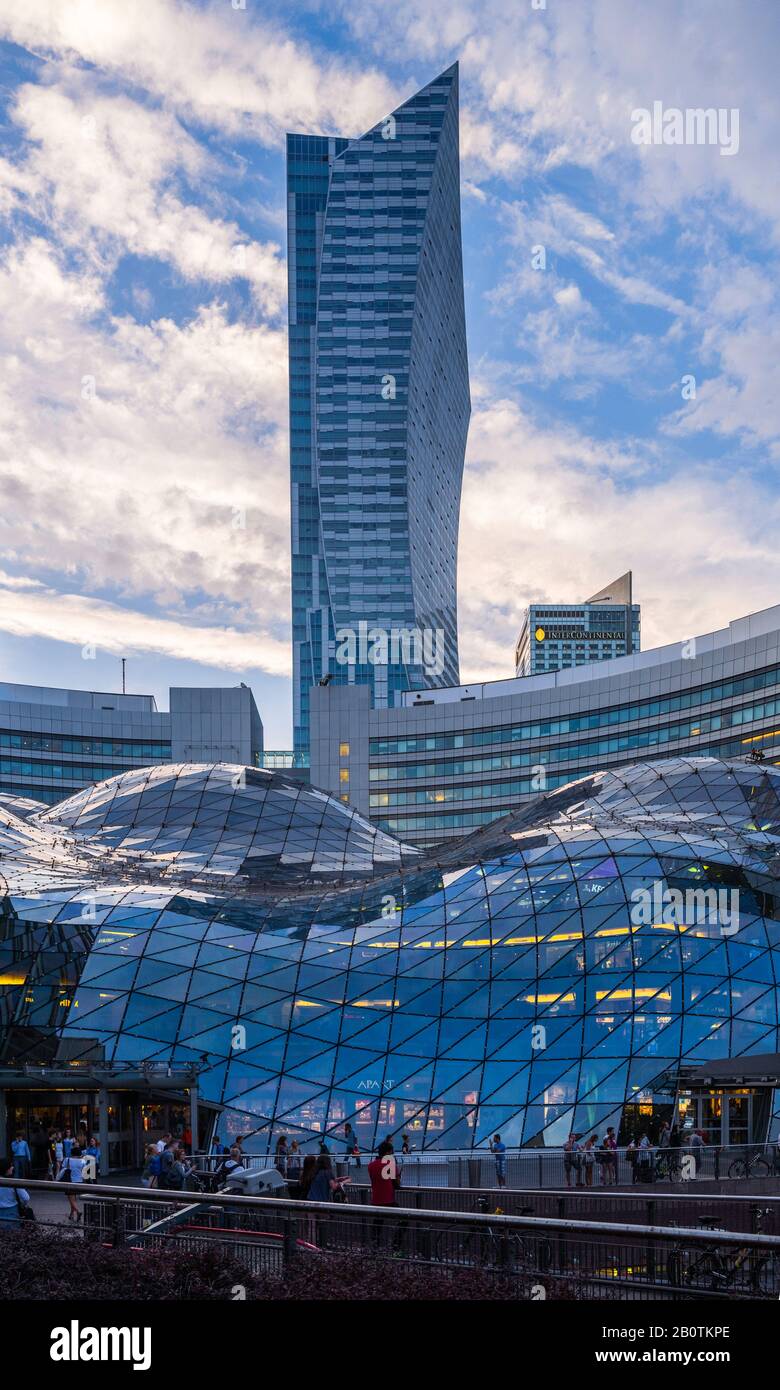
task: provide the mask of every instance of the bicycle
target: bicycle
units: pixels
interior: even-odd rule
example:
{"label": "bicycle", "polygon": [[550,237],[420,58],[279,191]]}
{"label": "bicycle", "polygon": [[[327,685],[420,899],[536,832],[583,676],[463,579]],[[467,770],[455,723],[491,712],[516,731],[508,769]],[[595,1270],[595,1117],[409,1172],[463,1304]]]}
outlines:
{"label": "bicycle", "polygon": [[735,1159],[729,1167],[727,1175],[731,1178],[746,1178],[750,1176],[763,1177],[770,1177],[774,1168],[765,1156],[757,1150],[749,1157],[745,1156]]}
{"label": "bicycle", "polygon": [[676,1149],[672,1150],[667,1149],[659,1152],[656,1160],[654,1178],[655,1182],[667,1180],[674,1184],[681,1183],[682,1179],[682,1165],[680,1151]]}
{"label": "bicycle", "polygon": [[[488,1226],[484,1232],[472,1233],[467,1238],[467,1248],[476,1247],[476,1262],[497,1270],[515,1271],[531,1267],[535,1270],[548,1270],[552,1262],[552,1244],[548,1236],[538,1236],[531,1233],[512,1233]],[[489,1202],[483,1197],[477,1200],[477,1210],[483,1214],[488,1214]],[[519,1216],[533,1216],[535,1212],[533,1207],[526,1206],[520,1209]],[[492,1215],[504,1215],[503,1208],[497,1207],[493,1210]]]}
{"label": "bicycle", "polygon": [[[772,1255],[759,1253],[747,1246],[739,1248],[735,1253],[723,1253],[715,1244],[700,1252],[679,1244],[670,1252],[667,1262],[667,1276],[669,1283],[680,1289],[694,1289],[721,1292],[744,1285],[745,1274],[751,1293],[758,1297],[775,1297],[777,1292],[777,1276]],[[700,1218],[700,1226],[713,1232],[717,1230],[718,1216]],[[765,1210],[757,1213],[757,1233],[759,1233]]]}

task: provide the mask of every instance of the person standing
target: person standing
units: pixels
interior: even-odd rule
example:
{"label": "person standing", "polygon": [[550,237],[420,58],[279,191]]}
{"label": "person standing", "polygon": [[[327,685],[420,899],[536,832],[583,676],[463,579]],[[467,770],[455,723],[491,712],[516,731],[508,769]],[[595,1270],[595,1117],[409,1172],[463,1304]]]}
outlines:
{"label": "person standing", "polygon": [[571,1187],[571,1176],[574,1171],[577,1187],[582,1187],[581,1170],[581,1147],[579,1141],[580,1135],[572,1130],[564,1146],[564,1169],[567,1187]]}
{"label": "person standing", "polygon": [[175,1152],[178,1147],[172,1136],[168,1136],[168,1141],[160,1154],[160,1169],[157,1184],[157,1188],[166,1189],[169,1185],[169,1179],[171,1175],[175,1159]]}
{"label": "person standing", "polygon": [[602,1146],[604,1155],[603,1166],[604,1180],[606,1185],[617,1185],[617,1144],[614,1127],[608,1127],[602,1142]]}
{"label": "person standing", "polygon": [[281,1134],[277,1140],[275,1151],[275,1158],[274,1165],[277,1171],[286,1178],[288,1153],[287,1148],[287,1137]]}
{"label": "person standing", "polygon": [[640,1173],[640,1180],[646,1182],[652,1182],[654,1174],[654,1150],[647,1132],[643,1132],[640,1138],[637,1155],[637,1160]]}
{"label": "person standing", "polygon": [[[0,1231],[21,1225],[22,1219],[22,1208],[30,1203],[30,1197],[26,1189],[2,1186],[0,1190]],[[3,1176],[10,1177],[17,1176],[14,1171],[14,1164],[9,1158],[5,1163],[2,1170]]]}
{"label": "person standing", "polygon": [[83,1151],[89,1156],[94,1157],[96,1161],[96,1167],[99,1168],[100,1157],[101,1151],[99,1142],[96,1136],[92,1135],[89,1140]]}
{"label": "person standing", "polygon": [[241,1150],[235,1144],[219,1166],[214,1176],[214,1186],[216,1190],[225,1185],[234,1172],[245,1167]]}
{"label": "person standing", "polygon": [[313,1178],[307,1194],[307,1200],[314,1201],[326,1202],[335,1200],[336,1191],[340,1188],[340,1182],[334,1175],[329,1154],[321,1153],[317,1158]]}
{"label": "person standing", "polygon": [[63,1137],[63,1159],[69,1158],[73,1150],[76,1141],[73,1136],[71,1129],[67,1127],[64,1132]]}
{"label": "person standing", "polygon": [[146,1147],[145,1160],[142,1176],[142,1182],[144,1186],[151,1188],[156,1187],[158,1181],[161,1164],[161,1157],[155,1144],[151,1144]]}
{"label": "person standing", "polygon": [[79,1222],[81,1218],[81,1212],[78,1206],[76,1191],[72,1190],[73,1185],[81,1184],[84,1180],[83,1174],[84,1162],[79,1146],[74,1145],[70,1155],[64,1162],[56,1180],[67,1183],[72,1186],[67,1195],[70,1207],[69,1220]]}
{"label": "person standing", "polygon": [[299,1182],[301,1174],[302,1157],[299,1144],[297,1140],[293,1139],[291,1143],[287,1161],[287,1179],[289,1184],[294,1184]]}
{"label": "person standing", "polygon": [[397,1192],[400,1185],[400,1179],[391,1141],[385,1140],[379,1146],[376,1157],[368,1164],[368,1174],[371,1185],[371,1205],[384,1207],[397,1206]]}
{"label": "person standing", "polygon": [[49,1152],[49,1163],[50,1175],[53,1180],[57,1180],[62,1166],[64,1156],[64,1152],[61,1133],[55,1129],[50,1133]]}
{"label": "person standing", "polygon": [[695,1178],[701,1174],[705,1157],[706,1151],[704,1138],[700,1130],[694,1130],[690,1139],[690,1149],[694,1162],[691,1177]]}
{"label": "person standing", "polygon": [[194,1161],[188,1155],[182,1141],[174,1150],[173,1161],[170,1171],[167,1185],[170,1190],[184,1190],[197,1191],[201,1190],[201,1185],[194,1170]]}
{"label": "person standing", "polygon": [[28,1178],[31,1174],[31,1156],[28,1144],[22,1133],[18,1132],[13,1140],[11,1148],[13,1159],[13,1175],[18,1178]]}
{"label": "person standing", "polygon": [[344,1138],[347,1162],[349,1162],[350,1157],[354,1157],[358,1168],[362,1167],[360,1153],[357,1137],[350,1123],[346,1122],[344,1132]]}
{"label": "person standing", "polygon": [[317,1162],[317,1156],[309,1154],[304,1156],[302,1169],[296,1191],[292,1195],[299,1200],[307,1200],[311,1185],[314,1178]]}
{"label": "person standing", "polygon": [[490,1142],[490,1149],[494,1156],[495,1161],[496,1177],[498,1187],[502,1188],[506,1186],[506,1146],[501,1139],[501,1135],[497,1133]]}
{"label": "person standing", "polygon": [[596,1147],[598,1143],[598,1135],[592,1134],[585,1142],[582,1153],[583,1159],[585,1184],[588,1188],[593,1186],[596,1152]]}

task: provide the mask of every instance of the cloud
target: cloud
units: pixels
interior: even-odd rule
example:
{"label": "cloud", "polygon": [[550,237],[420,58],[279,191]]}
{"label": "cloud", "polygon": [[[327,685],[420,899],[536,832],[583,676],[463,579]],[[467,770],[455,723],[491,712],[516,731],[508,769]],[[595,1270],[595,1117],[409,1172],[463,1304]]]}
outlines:
{"label": "cloud", "polygon": [[120,654],[151,653],[241,672],[256,667],[275,675],[290,675],[290,643],[275,638],[267,632],[249,632],[157,617],[76,594],[20,586],[13,582],[10,588],[0,581],[0,628],[11,636],[48,638],[87,648],[92,656],[101,651]]}
{"label": "cloud", "polygon": [[400,93],[380,70],[334,57],[315,56],[308,46],[291,39],[280,26],[258,18],[251,3],[242,11],[226,2],[205,8],[166,0],[127,5],[126,0],[67,0],[29,0],[22,6],[14,0],[0,0],[0,35],[44,56],[91,65],[148,92],[187,119],[195,120],[204,127],[278,144],[288,129],[361,134],[400,102]]}
{"label": "cloud", "polygon": [[780,500],[772,485],[732,473],[722,476],[714,463],[664,476],[638,440],[620,447],[572,430],[541,425],[510,398],[495,397],[484,381],[476,391],[464,485],[459,566],[461,678],[465,681],[513,676],[513,653],[525,607],[533,600],[577,602],[629,567],[634,570],[634,593],[643,607],[642,645],[646,648],[724,626],[731,618],[776,603],[780,574],[775,534],[780,514]]}
{"label": "cloud", "polygon": [[[48,243],[35,239],[7,250],[0,266],[0,352],[7,365],[0,388],[0,542],[8,567],[22,580],[62,574],[64,586],[95,594],[112,590],[181,619],[191,595],[201,595],[226,624],[284,633],[289,602],[286,428],[286,338],[279,328],[231,323],[220,304],[206,305],[184,326],[163,318],[144,326],[127,317],[107,316],[99,279],[90,271],[70,272]],[[269,670],[279,662],[272,647]],[[56,624],[56,606],[47,609]]]}
{"label": "cloud", "polygon": [[16,169],[16,180],[24,180],[26,212],[38,217],[65,244],[78,248],[96,263],[128,253],[166,261],[188,280],[206,280],[215,284],[241,277],[247,279],[262,309],[277,314],[286,302],[286,274],[278,245],[254,243],[236,225],[208,215],[203,209],[183,201],[172,188],[174,176],[204,177],[209,163],[203,150],[169,113],[148,110],[126,97],[102,97],[83,90],[73,94],[60,88],[28,85],[21,87],[11,114],[29,141],[27,159]]}
{"label": "cloud", "polygon": [[[776,499],[758,464],[780,457],[776,260],[780,229],[780,191],[771,177],[778,112],[774,9],[761,6],[752,25],[728,0],[666,0],[636,9],[614,0],[534,10],[517,0],[411,0],[403,6],[334,0],[316,46],[296,34],[318,5],[262,7],[123,0],[0,0],[0,31],[42,60],[27,63],[7,119],[18,144],[0,164],[0,205],[11,235],[0,259],[0,535],[5,567],[0,622],[75,641],[90,622],[110,650],[140,649],[280,672],[288,639],[289,561],[285,291],[279,210],[263,173],[244,177],[241,206],[226,191],[226,166],[267,145],[277,158],[286,129],[359,134],[460,55],[465,221],[478,227],[464,260],[484,296],[473,386],[474,405],[461,522],[461,652],[464,676],[509,675],[522,608],[533,597],[579,597],[631,565],[644,611],[644,645],[714,626],[776,598]],[[740,154],[723,160],[715,149],[632,145],[630,112],[659,98],[667,105],[740,107]],[[694,371],[697,397],[679,409],[678,378]],[[711,436],[736,445],[735,457],[708,457]],[[155,262],[163,276],[133,274],[133,259]],[[532,270],[531,246],[546,246],[547,270]],[[244,231],[259,214],[270,241]],[[597,393],[619,404],[594,416]]]}

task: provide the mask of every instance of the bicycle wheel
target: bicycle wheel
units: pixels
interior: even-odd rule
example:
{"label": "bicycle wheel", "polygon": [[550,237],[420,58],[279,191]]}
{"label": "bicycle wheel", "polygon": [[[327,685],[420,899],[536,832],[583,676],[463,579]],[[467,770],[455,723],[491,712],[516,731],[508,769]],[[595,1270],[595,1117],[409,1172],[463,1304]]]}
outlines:
{"label": "bicycle wheel", "polygon": [[713,1291],[724,1288],[727,1282],[727,1278],[722,1259],[718,1254],[706,1252],[686,1271],[686,1282],[688,1286]]}
{"label": "bicycle wheel", "polygon": [[772,1256],[763,1256],[756,1259],[751,1269],[751,1288],[757,1297],[776,1298],[778,1293],[778,1271]]}
{"label": "bicycle wheel", "polygon": [[745,1160],[741,1158],[733,1161],[728,1170],[728,1176],[731,1178],[743,1178],[747,1176],[748,1170],[748,1166]]}
{"label": "bicycle wheel", "polygon": [[752,1164],[752,1171],[754,1176],[759,1177],[769,1177],[771,1174],[771,1166],[765,1158],[761,1157],[757,1157]]}

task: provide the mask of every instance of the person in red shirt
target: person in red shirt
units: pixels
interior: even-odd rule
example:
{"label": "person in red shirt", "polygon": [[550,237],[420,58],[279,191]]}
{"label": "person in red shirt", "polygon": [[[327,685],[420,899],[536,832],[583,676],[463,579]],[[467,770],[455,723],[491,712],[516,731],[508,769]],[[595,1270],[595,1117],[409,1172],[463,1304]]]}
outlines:
{"label": "person in red shirt", "polygon": [[377,1155],[368,1166],[368,1173],[371,1185],[371,1204],[378,1206],[396,1206],[396,1193],[400,1183],[397,1162],[394,1156],[393,1145],[388,1139],[379,1144]]}

